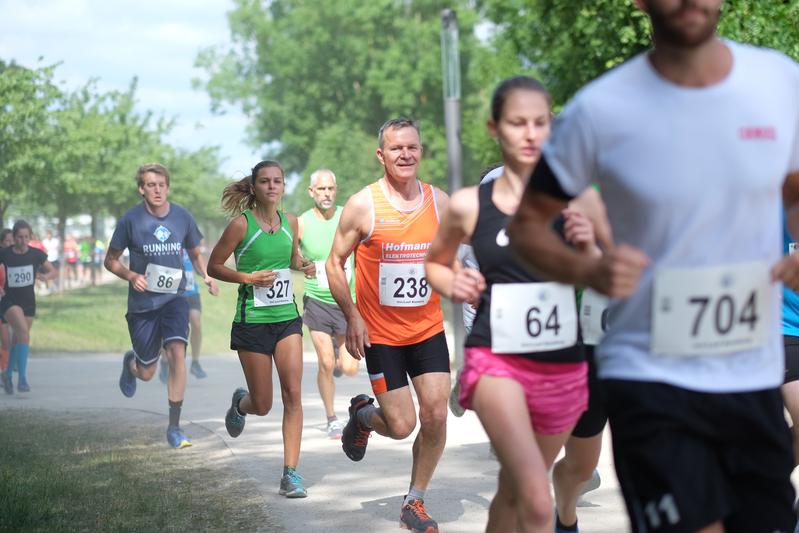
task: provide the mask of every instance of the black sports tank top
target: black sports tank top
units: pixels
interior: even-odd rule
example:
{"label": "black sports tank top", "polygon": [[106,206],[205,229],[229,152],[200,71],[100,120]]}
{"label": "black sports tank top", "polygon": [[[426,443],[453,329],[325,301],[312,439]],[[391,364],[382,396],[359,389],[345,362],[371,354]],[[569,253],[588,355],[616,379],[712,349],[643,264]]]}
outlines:
{"label": "black sports tank top", "polygon": [[[510,250],[506,229],[511,217],[501,212],[493,203],[492,196],[495,180],[478,186],[479,210],[478,217],[471,241],[480,269],[486,281],[486,289],[482,292],[473,327],[465,342],[465,347],[491,347],[490,311],[491,307],[491,293],[493,284],[514,283],[530,283],[543,281],[532,274],[521,265]],[[521,354],[513,354],[545,362],[579,362],[585,360],[584,350],[579,342],[575,346],[552,351],[536,352]]]}

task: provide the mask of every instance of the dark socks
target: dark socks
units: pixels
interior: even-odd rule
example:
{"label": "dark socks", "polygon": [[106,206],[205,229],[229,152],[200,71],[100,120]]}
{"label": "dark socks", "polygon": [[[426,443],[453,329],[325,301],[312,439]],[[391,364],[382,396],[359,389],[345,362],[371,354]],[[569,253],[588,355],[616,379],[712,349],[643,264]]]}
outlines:
{"label": "dark socks", "polygon": [[169,425],[177,427],[180,423],[180,417],[183,400],[175,402],[169,400]]}
{"label": "dark socks", "polygon": [[556,513],[556,528],[559,530],[565,531],[574,532],[578,531],[577,522],[576,520],[574,524],[573,524],[569,526],[563,524],[560,520],[559,516]]}

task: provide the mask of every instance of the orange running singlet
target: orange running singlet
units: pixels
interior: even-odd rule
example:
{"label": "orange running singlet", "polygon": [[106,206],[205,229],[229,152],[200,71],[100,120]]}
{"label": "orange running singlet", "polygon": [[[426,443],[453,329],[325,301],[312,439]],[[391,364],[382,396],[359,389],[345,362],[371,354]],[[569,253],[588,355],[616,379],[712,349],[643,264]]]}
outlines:
{"label": "orange running singlet", "polygon": [[420,181],[421,197],[420,204],[413,210],[403,211],[394,207],[385,196],[380,180],[368,186],[373,202],[371,233],[356,247],[356,305],[367,326],[370,343],[398,346],[411,345],[425,340],[444,330],[439,296],[429,285],[425,277],[424,260],[439,226],[438,208],[433,187]]}

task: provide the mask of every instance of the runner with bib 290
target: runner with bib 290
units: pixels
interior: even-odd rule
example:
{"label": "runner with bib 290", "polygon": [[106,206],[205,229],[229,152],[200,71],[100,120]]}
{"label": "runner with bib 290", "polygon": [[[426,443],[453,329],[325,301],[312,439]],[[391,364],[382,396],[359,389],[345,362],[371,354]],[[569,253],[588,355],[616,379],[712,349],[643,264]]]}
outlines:
{"label": "runner with bib 290", "polygon": [[[265,416],[271,410],[273,398],[272,370],[273,360],[279,376],[283,408],[283,429],[284,465],[278,493],[289,498],[305,498],[307,492],[297,471],[302,433],[303,413],[301,400],[302,358],[302,322],[295,303],[290,269],[301,270],[307,278],[315,275],[315,264],[300,257],[298,249],[296,216],[286,214],[278,209],[285,190],[284,170],[277,162],[266,160],[258,163],[252,170],[251,175],[226,187],[222,196],[222,208],[233,217],[214,248],[209,259],[209,273],[219,280],[239,284],[237,302],[231,330],[230,349],[237,350],[249,390],[237,388],[224,420],[230,437],[238,437],[244,429],[246,414]],[[235,260],[235,271],[224,264],[232,254]]]}
{"label": "runner with bib 290", "polygon": [[14,370],[18,371],[17,391],[22,392],[31,391],[27,379],[27,364],[30,340],[30,333],[36,309],[36,303],[34,285],[37,279],[46,280],[54,279],[57,273],[54,267],[49,263],[45,252],[28,246],[32,234],[30,225],[25,220],[17,220],[12,229],[14,245],[0,250],[0,263],[5,269],[6,274],[2,297],[0,301],[0,316],[4,322],[10,325],[13,333],[8,365],[3,378],[3,383],[6,393],[13,393],[12,377]]}

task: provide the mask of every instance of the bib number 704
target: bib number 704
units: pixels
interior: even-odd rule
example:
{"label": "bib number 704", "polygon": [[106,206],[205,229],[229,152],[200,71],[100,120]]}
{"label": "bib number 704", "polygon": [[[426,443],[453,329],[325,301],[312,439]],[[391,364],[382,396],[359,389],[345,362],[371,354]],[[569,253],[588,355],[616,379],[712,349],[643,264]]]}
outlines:
{"label": "bib number 704", "polygon": [[724,355],[761,346],[766,342],[773,306],[771,298],[773,294],[769,270],[766,262],[757,262],[718,266],[663,269],[655,274],[652,303],[652,353],[678,357],[685,357],[705,355]]}
{"label": "bib number 704", "polygon": [[[708,321],[717,335],[727,335],[738,324],[747,325],[750,331],[754,330],[758,320],[756,293],[751,291],[740,309],[732,295],[728,294],[723,294],[716,298],[708,296],[696,296],[689,299],[689,303],[695,308],[695,312],[691,333],[692,338],[697,336]],[[707,319],[705,320],[707,310]]]}

